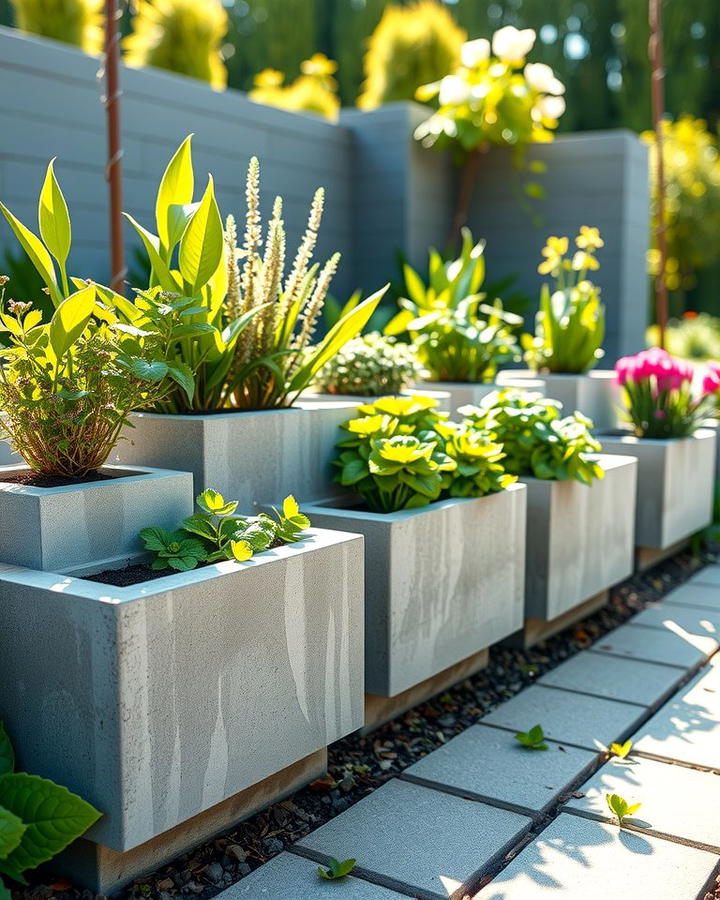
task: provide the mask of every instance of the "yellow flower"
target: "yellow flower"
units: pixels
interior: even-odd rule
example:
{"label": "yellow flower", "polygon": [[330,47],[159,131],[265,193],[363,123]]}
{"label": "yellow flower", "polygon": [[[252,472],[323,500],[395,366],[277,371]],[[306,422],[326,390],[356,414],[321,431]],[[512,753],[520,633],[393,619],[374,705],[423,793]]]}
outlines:
{"label": "yellow flower", "polygon": [[579,234],[575,240],[576,246],[582,250],[591,250],[598,249],[604,246],[604,241],[601,239],[599,229],[595,227],[581,226]]}
{"label": "yellow flower", "polygon": [[338,67],[336,62],[329,59],[324,53],[315,53],[308,59],[301,63],[301,70],[303,74],[322,77],[332,75],[336,72]]}
{"label": "yellow flower", "polygon": [[598,270],[600,266],[596,258],[592,254],[579,249],[574,255],[572,263],[573,270],[578,271],[583,269]]}
{"label": "yellow flower", "polygon": [[258,88],[276,88],[282,85],[284,80],[284,74],[278,70],[270,68],[266,68],[254,76],[254,85]]}
{"label": "yellow flower", "polygon": [[541,251],[545,259],[538,267],[539,274],[549,274],[553,272],[562,265],[562,258],[568,249],[569,242],[567,237],[560,238],[552,236],[547,239],[546,245]]}

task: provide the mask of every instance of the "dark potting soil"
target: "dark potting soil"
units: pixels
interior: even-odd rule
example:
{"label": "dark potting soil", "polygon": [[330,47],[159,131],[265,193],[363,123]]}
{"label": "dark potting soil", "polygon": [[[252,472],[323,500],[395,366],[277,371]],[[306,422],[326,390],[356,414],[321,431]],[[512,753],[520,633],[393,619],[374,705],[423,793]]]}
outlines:
{"label": "dark potting soil", "polygon": [[101,470],[92,471],[80,477],[71,477],[42,475],[30,470],[23,470],[10,473],[4,473],[0,475],[0,482],[25,485],[42,488],[50,488],[68,486],[78,486],[83,484],[111,480],[120,477],[126,477],[135,474],[130,472],[112,473]]}
{"label": "dark potting soil", "polygon": [[107,570],[97,574],[86,576],[84,580],[120,587],[130,586],[164,577],[171,574],[175,574],[175,570],[170,569],[160,570],[153,570],[149,564],[133,564],[124,568]]}

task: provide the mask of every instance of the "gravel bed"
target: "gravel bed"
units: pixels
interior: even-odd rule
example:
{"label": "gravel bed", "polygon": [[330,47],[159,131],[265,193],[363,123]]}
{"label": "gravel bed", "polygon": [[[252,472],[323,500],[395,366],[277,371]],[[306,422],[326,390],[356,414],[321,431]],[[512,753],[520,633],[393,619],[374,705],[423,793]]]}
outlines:
{"label": "gravel bed", "polygon": [[[686,551],[613,589],[609,602],[602,610],[528,651],[496,647],[491,650],[488,667],[460,684],[364,737],[351,736],[329,747],[329,775],[180,857],[149,876],[139,879],[117,895],[122,899],[151,898],[166,900],[180,895],[208,900],[314,829],[340,813],[443,743],[479,721],[484,715],[572,655],[587,647],[683,582],[702,565],[718,561],[716,546],[697,557]],[[104,895],[76,889],[65,880],[47,881],[13,892],[13,900],[104,900]],[[720,883],[714,893],[708,893],[703,900],[720,900]]]}

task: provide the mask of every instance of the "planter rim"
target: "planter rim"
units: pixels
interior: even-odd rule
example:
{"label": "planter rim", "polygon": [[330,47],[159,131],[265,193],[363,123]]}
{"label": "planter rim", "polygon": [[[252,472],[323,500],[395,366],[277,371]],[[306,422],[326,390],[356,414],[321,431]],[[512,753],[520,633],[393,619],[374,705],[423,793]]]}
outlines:
{"label": "planter rim", "polygon": [[549,379],[562,380],[567,380],[583,378],[589,378],[597,380],[615,380],[615,373],[614,369],[592,369],[582,372],[575,373],[567,372],[535,372],[529,369],[521,369],[515,370],[509,369],[505,369],[498,373],[521,379],[536,379],[541,381]]}
{"label": "planter rim", "polygon": [[119,587],[72,576],[0,563],[0,584],[7,582],[70,595],[77,598],[100,602],[115,606],[169,592],[191,585],[211,581],[226,576],[242,574],[243,570],[271,565],[280,561],[309,554],[317,550],[355,541],[363,536],[353,533],[328,529],[311,528],[305,540],[262,552],[246,562],[224,561],[184,572],[176,572],[151,580],[128,586]]}
{"label": "planter rim", "polygon": [[142,482],[155,480],[162,477],[188,474],[181,470],[166,469],[137,465],[104,464],[101,468],[126,473],[112,478],[51,487],[42,487],[3,481],[3,473],[29,471],[30,467],[25,463],[0,466],[0,493],[4,492],[31,496],[46,497],[53,494],[61,494],[98,489],[108,489],[118,485],[134,484]]}
{"label": "planter rim", "polygon": [[[627,455],[604,454],[593,454],[592,458],[606,471],[628,465],[637,465],[637,458],[629,454]],[[557,484],[578,484],[587,488],[591,488],[597,484],[602,484],[602,479],[593,479],[592,485],[585,485],[575,479],[540,479],[534,476],[528,475],[520,475],[519,479],[521,483],[546,484],[550,485]]]}
{"label": "planter rim", "polygon": [[266,416],[280,413],[287,414],[294,414],[321,409],[334,408],[351,408],[357,404],[349,400],[317,401],[305,399],[297,402],[291,406],[257,410],[222,410],[211,412],[185,413],[166,413],[147,411],[136,411],[131,414],[133,418],[138,417],[167,420],[208,421],[232,419],[254,416]]}
{"label": "planter rim", "polygon": [[506,493],[525,489],[524,485],[517,482],[500,491],[478,497],[449,498],[439,501],[435,501],[423,507],[386,513],[379,513],[368,510],[361,510],[344,508],[333,504],[339,502],[339,498],[302,504],[303,511],[311,513],[316,510],[318,514],[325,513],[350,520],[356,520],[391,523],[401,522],[425,514],[425,515],[464,504],[475,503],[486,501]]}
{"label": "planter rim", "polygon": [[640,438],[634,435],[628,434],[600,434],[596,436],[602,444],[605,441],[613,441],[631,446],[646,445],[670,445],[684,441],[691,441],[701,439],[708,439],[715,436],[715,432],[707,427],[700,427],[693,434],[679,437],[659,438]]}

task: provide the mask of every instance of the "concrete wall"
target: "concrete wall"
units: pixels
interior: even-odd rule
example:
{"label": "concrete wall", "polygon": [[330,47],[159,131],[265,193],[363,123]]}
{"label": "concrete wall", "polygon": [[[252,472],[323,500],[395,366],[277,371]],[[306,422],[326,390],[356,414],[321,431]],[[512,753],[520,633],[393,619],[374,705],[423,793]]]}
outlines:
{"label": "concrete wall", "polygon": [[[239,92],[216,93],[198,81],[158,71],[124,69],[122,118],[125,153],[125,206],[144,224],[152,226],[155,190],[164,166],[181,139],[193,131],[197,173],[214,172],[222,210],[242,215],[245,168],[252,153],[260,157],[263,183],[262,202],[267,214],[275,192],[285,196],[290,253],[303,229],[312,191],[322,183],[328,194],[319,250],[323,256],[338,248],[345,257],[333,291],[341,299],[358,286],[367,292],[398,276],[397,250],[423,269],[428,245],[444,246],[452,214],[457,173],[447,156],[422,149],[411,136],[426,111],[415,103],[395,103],[372,112],[344,111],[338,124],[254,104]],[[540,224],[521,201],[524,175],[513,168],[508,152],[494,150],[484,157],[470,223],[477,237],[487,238],[488,280],[493,281],[512,273],[518,276],[517,286],[537,297],[539,283],[535,267],[547,234],[575,234],[580,224],[599,225],[606,241],[598,277],[608,309],[608,357],[641,348],[647,309],[645,263],[648,235],[647,151],[634,135],[622,131],[563,136],[551,144],[532,147],[528,157],[545,161],[546,199],[534,205]],[[71,206],[75,233],[72,271],[102,279],[108,278],[106,191],[104,182],[105,134],[97,60],[63,45],[0,28],[0,197],[23,219],[34,225],[36,199],[48,157],[59,156],[57,171]],[[0,247],[14,243],[8,228],[0,222]]]}

